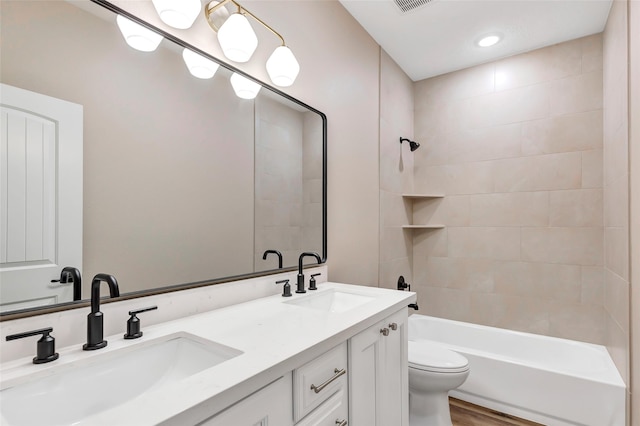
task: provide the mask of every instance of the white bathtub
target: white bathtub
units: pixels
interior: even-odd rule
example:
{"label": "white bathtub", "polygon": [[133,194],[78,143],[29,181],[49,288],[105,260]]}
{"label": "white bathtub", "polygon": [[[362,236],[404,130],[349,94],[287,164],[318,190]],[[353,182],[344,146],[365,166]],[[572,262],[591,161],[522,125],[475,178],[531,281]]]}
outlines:
{"label": "white bathtub", "polygon": [[464,384],[449,395],[469,402],[550,426],[579,425],[608,426],[625,426],[625,386],[606,349],[602,346],[563,339],[525,333],[414,314],[409,317],[409,341],[425,340],[437,342],[464,355],[470,361],[470,375]]}

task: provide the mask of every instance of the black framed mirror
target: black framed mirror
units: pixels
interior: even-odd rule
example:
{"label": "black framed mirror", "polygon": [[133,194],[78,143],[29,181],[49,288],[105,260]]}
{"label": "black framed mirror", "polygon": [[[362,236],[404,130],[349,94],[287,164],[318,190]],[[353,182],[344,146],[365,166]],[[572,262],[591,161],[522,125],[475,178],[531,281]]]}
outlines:
{"label": "black framed mirror", "polygon": [[[85,2],[9,2],[2,7],[0,81],[3,85],[75,105],[81,110],[82,162],[70,167],[59,145],[59,122],[53,122],[53,144],[44,150],[53,153],[48,172],[39,178],[46,183],[55,178],[55,186],[34,191],[27,181],[30,172],[13,167],[15,143],[3,138],[2,176],[15,175],[24,188],[18,200],[44,199],[38,208],[48,205],[51,212],[41,222],[48,233],[32,231],[28,208],[11,211],[16,199],[9,178],[3,187],[2,220],[14,241],[21,241],[14,250],[5,240],[0,258],[1,320],[72,308],[86,302],[91,277],[102,272],[113,274],[119,283],[123,299],[293,270],[302,251],[315,251],[327,260],[326,213],[326,140],[327,118],[322,112],[213,58],[202,51],[103,0]],[[116,25],[116,14],[123,15],[165,37],[155,52],[139,52],[126,45]],[[212,79],[197,79],[189,73],[180,55],[185,47],[221,64]],[[258,96],[254,100],[238,99],[228,81],[233,72],[262,84]],[[82,300],[74,302],[72,286],[52,282],[66,265],[80,269],[83,279]],[[3,111],[3,134],[8,134],[17,113],[19,124],[25,109],[8,101],[9,88],[0,94]],[[81,192],[60,200],[66,172],[74,167],[81,169]],[[63,260],[59,246],[66,237],[81,233],[69,244],[81,253],[79,260]],[[81,214],[79,232],[77,220],[69,219],[77,228],[60,226],[62,206]],[[49,271],[45,278],[23,278],[21,271]],[[34,249],[32,234],[47,234],[37,241],[48,249]],[[282,270],[278,258],[267,250],[282,253]],[[22,256],[21,250],[35,254]]]}

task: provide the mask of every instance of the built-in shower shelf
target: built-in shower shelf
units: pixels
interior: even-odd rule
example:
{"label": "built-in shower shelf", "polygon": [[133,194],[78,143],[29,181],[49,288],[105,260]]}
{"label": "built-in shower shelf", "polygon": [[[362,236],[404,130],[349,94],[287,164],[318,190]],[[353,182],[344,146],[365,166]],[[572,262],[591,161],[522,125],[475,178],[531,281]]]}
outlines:
{"label": "built-in shower shelf", "polygon": [[402,194],[402,197],[408,199],[412,199],[416,200],[423,199],[425,200],[430,199],[435,199],[444,198],[444,194]]}
{"label": "built-in shower shelf", "polygon": [[[424,194],[406,193],[401,196],[404,198],[412,201],[429,200],[433,200],[445,198],[443,194]],[[445,225],[439,224],[416,224],[412,225],[403,225],[402,228],[405,229],[415,229],[430,230],[441,229],[445,228]]]}
{"label": "built-in shower shelf", "polygon": [[437,224],[433,224],[435,225],[403,225],[402,228],[405,229],[423,229],[427,230],[432,229],[441,229],[445,228],[445,225]]}

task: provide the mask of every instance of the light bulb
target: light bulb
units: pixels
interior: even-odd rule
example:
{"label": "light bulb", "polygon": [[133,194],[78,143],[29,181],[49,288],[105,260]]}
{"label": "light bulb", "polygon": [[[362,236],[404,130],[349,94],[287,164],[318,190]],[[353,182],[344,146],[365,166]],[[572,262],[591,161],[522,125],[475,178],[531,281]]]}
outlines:
{"label": "light bulb", "polygon": [[231,77],[230,76],[230,81],[236,95],[243,99],[254,99],[257,95],[261,87],[261,85],[252,81],[237,73],[233,73]]}
{"label": "light bulb", "polygon": [[225,56],[229,59],[235,62],[247,62],[251,57],[257,47],[258,39],[246,17],[238,13],[233,13],[220,28],[217,35],[219,43]]}
{"label": "light bulb", "polygon": [[201,5],[200,0],[151,0],[158,14],[163,22],[172,27],[180,29],[185,29],[190,28],[201,10]]}
{"label": "light bulb", "polygon": [[286,46],[279,46],[274,51],[267,61],[266,66],[267,71],[273,83],[278,86],[284,87],[291,86],[295,80],[300,70],[300,67],[295,57],[290,49]]}
{"label": "light bulb", "polygon": [[216,72],[219,66],[217,63],[205,57],[186,48],[183,51],[183,59],[190,73],[197,78],[206,79],[212,78]]}
{"label": "light bulb", "polygon": [[163,38],[162,36],[135,22],[121,15],[117,15],[116,22],[127,44],[133,48],[140,51],[149,52],[154,51],[158,46]]}
{"label": "light bulb", "polygon": [[488,47],[492,46],[496,44],[501,40],[501,36],[497,34],[492,34],[490,35],[484,36],[477,41],[476,44],[480,47]]}

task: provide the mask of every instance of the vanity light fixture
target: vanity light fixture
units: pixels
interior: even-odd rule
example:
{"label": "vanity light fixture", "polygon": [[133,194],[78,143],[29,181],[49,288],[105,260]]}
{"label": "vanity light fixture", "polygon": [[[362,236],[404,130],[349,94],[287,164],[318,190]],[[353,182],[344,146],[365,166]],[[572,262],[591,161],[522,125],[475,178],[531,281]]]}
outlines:
{"label": "vanity light fixture", "polygon": [[213,77],[219,67],[219,64],[189,49],[185,48],[183,51],[183,59],[190,73],[195,77],[202,79],[209,79]]}
{"label": "vanity light fixture", "polygon": [[157,12],[163,22],[172,27],[179,29],[186,29],[191,27],[200,12],[202,6],[200,0],[151,0]]}
{"label": "vanity light fixture", "polygon": [[494,33],[495,34],[491,34],[485,35],[481,37],[476,41],[476,45],[480,47],[489,47],[494,45],[501,41],[502,37],[500,34]]}
{"label": "vanity light fixture", "polygon": [[117,15],[116,22],[127,44],[134,49],[145,52],[155,51],[163,38],[160,34],[150,30],[139,24],[121,15]]}
{"label": "vanity light fixture", "polygon": [[[242,6],[234,0],[213,0],[205,6],[204,11],[207,22],[218,35],[218,40],[225,56],[235,62],[245,62],[249,60],[257,47],[258,39],[252,28],[247,16],[252,18],[271,32],[280,39],[281,45],[277,47],[267,61],[266,68],[270,78],[275,85],[282,87],[290,86],[295,81],[300,69],[299,65],[292,51],[287,46],[283,37],[271,27]],[[238,9],[228,17],[224,20],[224,15],[229,13],[225,7],[226,3],[231,3]]]}

